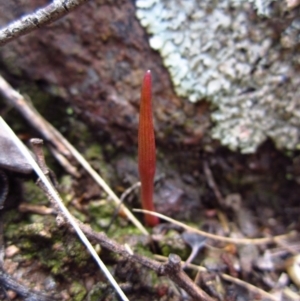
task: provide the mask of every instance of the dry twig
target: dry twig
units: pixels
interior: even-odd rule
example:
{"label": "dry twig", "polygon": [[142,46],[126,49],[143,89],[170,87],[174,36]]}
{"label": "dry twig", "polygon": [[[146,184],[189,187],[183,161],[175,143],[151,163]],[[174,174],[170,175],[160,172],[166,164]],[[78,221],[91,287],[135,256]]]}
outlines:
{"label": "dry twig", "polygon": [[271,243],[276,243],[281,240],[293,237],[297,235],[297,231],[292,231],[289,233],[281,235],[271,237],[259,238],[235,238],[225,237],[209,233],[192,227],[159,213],[154,212],[141,209],[135,209],[132,211],[155,215],[164,220],[179,226],[185,229],[190,231],[195,232],[205,237],[213,239],[218,241],[236,244],[242,245],[245,244],[252,244],[257,245]]}
{"label": "dry twig", "polygon": [[54,214],[54,210],[45,206],[41,205],[36,205],[25,203],[21,203],[18,208],[19,211],[25,213],[23,212],[28,212],[35,213],[41,215],[47,215]]}
{"label": "dry twig", "polygon": [[5,44],[10,41],[37,29],[44,25],[51,23],[64,16],[78,7],[88,0],[55,0],[45,7],[38,10],[30,14],[24,16],[18,20],[16,20],[0,30],[0,46]]}
{"label": "dry twig", "polygon": [[[267,299],[268,300],[277,301],[281,301],[280,300],[271,294],[259,288],[240,279],[236,278],[224,273],[220,273],[220,276],[225,280],[236,284],[243,287],[256,294],[258,294],[262,297]],[[192,269],[196,270],[201,273],[202,272],[209,272],[205,267],[192,264],[188,263],[187,266],[188,267]],[[167,260],[166,256],[158,255],[156,253],[155,258],[158,260],[166,262]],[[184,260],[181,264],[185,264]]]}
{"label": "dry twig", "polygon": [[267,299],[268,300],[276,301],[280,301],[278,298],[265,291],[264,290],[257,287],[240,279],[233,277],[227,274],[221,273],[220,276],[225,280],[234,283],[247,289],[247,290],[259,295],[262,297]]}

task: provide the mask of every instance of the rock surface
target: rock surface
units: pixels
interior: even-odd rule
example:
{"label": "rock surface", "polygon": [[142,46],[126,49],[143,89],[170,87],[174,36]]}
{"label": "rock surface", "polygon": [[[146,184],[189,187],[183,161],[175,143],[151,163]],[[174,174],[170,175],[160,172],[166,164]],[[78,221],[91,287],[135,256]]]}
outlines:
{"label": "rock surface", "polygon": [[292,149],[299,148],[300,125],[299,80],[297,75],[299,67],[299,55],[296,49],[299,47],[300,18],[293,12],[288,12],[283,1],[254,1],[259,14],[268,14],[270,19],[259,16],[247,1],[199,1],[137,0],[137,16],[150,35],[150,44],[152,48],[159,51],[163,59],[164,65],[168,68],[177,94],[194,102],[203,99],[209,100],[216,109],[211,116],[215,124],[211,135],[233,150],[241,149],[245,153],[254,152],[260,144],[270,137],[279,149]]}

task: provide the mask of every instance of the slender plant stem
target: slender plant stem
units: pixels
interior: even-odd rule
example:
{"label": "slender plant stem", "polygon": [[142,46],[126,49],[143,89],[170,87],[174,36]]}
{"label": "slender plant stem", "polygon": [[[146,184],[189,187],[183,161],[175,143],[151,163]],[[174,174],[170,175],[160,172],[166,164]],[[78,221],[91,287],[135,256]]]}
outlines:
{"label": "slender plant stem", "polygon": [[276,236],[260,238],[234,238],[221,236],[213,234],[194,228],[176,220],[159,213],[141,209],[133,209],[134,212],[138,212],[150,214],[157,216],[162,219],[169,222],[179,226],[187,230],[194,232],[211,239],[224,242],[242,245],[253,244],[257,245],[262,244],[272,243],[276,243],[284,239],[286,239],[297,235],[297,231],[292,231],[286,234]]}

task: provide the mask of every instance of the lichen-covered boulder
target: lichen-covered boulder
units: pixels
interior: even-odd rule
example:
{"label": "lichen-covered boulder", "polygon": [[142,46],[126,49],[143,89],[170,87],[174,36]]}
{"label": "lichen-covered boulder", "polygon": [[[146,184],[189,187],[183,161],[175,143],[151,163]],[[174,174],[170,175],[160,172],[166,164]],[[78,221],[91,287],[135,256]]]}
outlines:
{"label": "lichen-covered boulder", "polygon": [[[288,12],[282,3],[272,3],[272,1],[255,1],[258,14],[247,1],[198,1],[138,0],[136,15],[150,35],[150,47],[159,51],[170,74],[177,94],[193,102],[203,99],[208,99],[216,110],[211,114],[215,125],[211,135],[233,150],[240,148],[244,153],[254,152],[259,145],[268,138],[272,138],[279,149],[292,149],[299,148],[300,124],[299,77],[297,76],[300,56],[297,51],[300,19],[295,17],[292,12]],[[265,12],[270,18],[257,16]]]}

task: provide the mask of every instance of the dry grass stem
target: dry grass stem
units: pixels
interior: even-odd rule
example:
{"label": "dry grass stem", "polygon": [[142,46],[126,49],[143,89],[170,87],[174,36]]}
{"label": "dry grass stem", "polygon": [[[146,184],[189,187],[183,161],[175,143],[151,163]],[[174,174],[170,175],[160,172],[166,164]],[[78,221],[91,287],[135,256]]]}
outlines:
{"label": "dry grass stem", "polygon": [[88,0],[65,0],[63,1],[55,0],[43,8],[39,9],[32,13],[21,17],[20,19],[16,20],[0,30],[0,45],[3,45],[10,41],[37,29],[44,25],[49,24],[66,15]]}
{"label": "dry grass stem", "polygon": [[183,223],[175,220],[162,214],[154,212],[141,209],[133,209],[134,212],[138,212],[150,214],[155,215],[160,218],[164,220],[179,226],[187,230],[194,232],[211,239],[219,241],[224,242],[242,245],[247,244],[253,244],[257,245],[271,243],[276,243],[281,240],[289,238],[296,236],[297,232],[295,231],[285,234],[271,237],[261,238],[235,238],[225,237],[213,234],[194,228]]}

